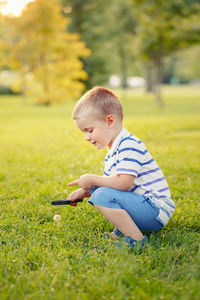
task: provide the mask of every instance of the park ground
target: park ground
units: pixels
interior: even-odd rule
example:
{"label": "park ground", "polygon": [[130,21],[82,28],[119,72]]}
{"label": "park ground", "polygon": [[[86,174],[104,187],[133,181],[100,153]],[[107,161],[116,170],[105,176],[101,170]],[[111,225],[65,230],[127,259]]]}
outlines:
{"label": "park ground", "polygon": [[[76,207],[51,207],[51,201],[57,199],[65,199],[74,187],[67,188],[67,183],[85,173],[93,173],[102,174],[105,151],[99,151],[84,141],[84,136],[75,127],[70,116],[75,101],[71,101],[61,106],[44,107],[35,105],[19,96],[0,96],[0,299],[32,300],[97,299],[128,299],[155,300],[164,299],[198,300],[200,296],[200,254],[199,250],[200,208],[199,204],[200,186],[200,87],[179,86],[181,87],[164,87],[162,93],[166,108],[160,110],[154,102],[153,95],[147,95],[141,90],[116,91],[121,97],[125,115],[124,126],[142,139],[162,169],[167,178],[176,207],[175,213],[165,228],[158,233],[151,234],[149,246],[142,251],[126,249],[120,250],[114,246],[112,242],[103,239],[103,232],[113,230],[112,226],[86,201]],[[60,214],[61,220],[56,222],[52,219],[55,214]]]}

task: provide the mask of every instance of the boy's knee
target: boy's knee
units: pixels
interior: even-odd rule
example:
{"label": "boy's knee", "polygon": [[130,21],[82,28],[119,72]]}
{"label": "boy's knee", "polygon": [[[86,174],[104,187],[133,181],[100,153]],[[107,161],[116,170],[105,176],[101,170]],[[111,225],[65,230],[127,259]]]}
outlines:
{"label": "boy's knee", "polygon": [[121,207],[117,202],[117,198],[116,196],[117,190],[107,187],[100,187],[94,191],[89,201],[91,204],[99,210],[100,210],[99,207],[116,208],[121,208]]}
{"label": "boy's knee", "polygon": [[95,197],[95,199],[100,197],[101,199],[103,196],[104,200],[106,198],[110,198],[112,195],[112,188],[106,187],[100,187],[94,191],[92,195],[93,200]]}

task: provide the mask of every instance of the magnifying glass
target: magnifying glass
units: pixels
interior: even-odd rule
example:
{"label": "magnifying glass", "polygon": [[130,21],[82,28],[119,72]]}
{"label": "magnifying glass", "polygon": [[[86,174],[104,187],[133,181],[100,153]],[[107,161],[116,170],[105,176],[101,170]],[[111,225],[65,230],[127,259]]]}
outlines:
{"label": "magnifying glass", "polygon": [[56,200],[51,202],[52,205],[69,205],[73,203],[74,204],[79,202],[83,202],[83,199],[76,199],[75,201],[69,200]]}

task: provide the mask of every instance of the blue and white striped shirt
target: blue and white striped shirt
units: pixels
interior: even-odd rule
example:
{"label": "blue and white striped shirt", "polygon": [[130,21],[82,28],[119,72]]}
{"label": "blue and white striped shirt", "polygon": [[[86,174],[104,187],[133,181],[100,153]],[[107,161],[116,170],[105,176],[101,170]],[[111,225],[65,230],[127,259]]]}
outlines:
{"label": "blue and white striped shirt", "polygon": [[125,129],[125,128],[124,127],[114,141],[105,158],[105,164],[104,175],[107,176],[118,174],[128,174],[136,176],[133,187],[128,191],[134,192],[147,197],[159,208],[159,214],[157,218],[164,226],[171,217],[175,209],[175,205],[172,199],[167,182],[160,168],[146,148],[140,139],[130,133]]}

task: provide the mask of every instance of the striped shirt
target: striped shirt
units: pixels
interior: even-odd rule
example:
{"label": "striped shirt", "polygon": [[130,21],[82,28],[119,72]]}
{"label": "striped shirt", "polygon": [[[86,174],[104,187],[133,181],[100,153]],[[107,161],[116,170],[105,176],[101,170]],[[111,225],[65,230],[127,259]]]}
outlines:
{"label": "striped shirt", "polygon": [[129,133],[124,127],[114,141],[105,158],[105,164],[104,175],[107,176],[119,174],[126,174],[133,175],[136,177],[133,185],[129,191],[134,192],[147,197],[159,208],[159,214],[157,218],[164,226],[171,217],[175,209],[175,205],[171,197],[170,191],[166,180],[160,168],[146,148],[142,141],[139,138]]}

